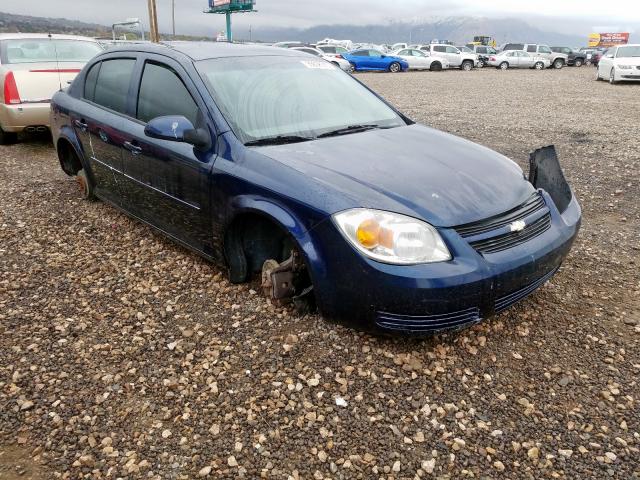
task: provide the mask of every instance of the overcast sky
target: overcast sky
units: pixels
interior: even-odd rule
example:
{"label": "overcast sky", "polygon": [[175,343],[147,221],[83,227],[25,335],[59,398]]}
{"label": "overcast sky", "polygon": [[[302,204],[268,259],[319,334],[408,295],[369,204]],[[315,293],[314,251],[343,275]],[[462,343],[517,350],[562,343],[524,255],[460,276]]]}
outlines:
{"label": "overcast sky", "polygon": [[[234,24],[245,31],[250,23],[256,32],[261,27],[293,26],[306,27],[321,24],[359,24],[428,20],[433,17],[449,17],[463,15],[498,17],[515,16],[526,20],[542,29],[584,34],[593,31],[637,31],[640,27],[640,0],[617,0],[613,1],[591,0],[492,0],[488,2],[479,2],[475,0],[454,0],[445,2],[439,0],[257,0],[258,13],[234,15]],[[1,0],[0,11],[38,16],[61,17],[105,24],[109,24],[130,17],[139,17],[148,26],[147,0]],[[213,34],[224,29],[224,16],[202,14],[208,0],[176,0],[176,29],[179,34]],[[157,0],[159,23],[162,31],[171,32],[171,0]]]}

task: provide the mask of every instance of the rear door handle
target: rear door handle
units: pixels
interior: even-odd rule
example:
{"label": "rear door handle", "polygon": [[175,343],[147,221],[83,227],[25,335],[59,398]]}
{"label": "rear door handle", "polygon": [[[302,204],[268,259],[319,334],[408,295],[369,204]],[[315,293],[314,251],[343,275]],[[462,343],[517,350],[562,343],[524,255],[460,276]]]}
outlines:
{"label": "rear door handle", "polygon": [[77,120],[77,118],[74,122],[75,126],[82,130],[86,132],[88,129],[88,125],[84,120]]}
{"label": "rear door handle", "polygon": [[124,148],[131,152],[133,156],[134,155],[137,155],[141,153],[143,148],[130,142],[127,141],[123,143]]}

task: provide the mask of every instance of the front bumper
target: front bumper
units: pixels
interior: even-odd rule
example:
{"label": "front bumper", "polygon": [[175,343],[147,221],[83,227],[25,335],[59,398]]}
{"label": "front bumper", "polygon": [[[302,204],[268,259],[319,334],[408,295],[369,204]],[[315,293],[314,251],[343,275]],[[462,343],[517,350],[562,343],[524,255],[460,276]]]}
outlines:
{"label": "front bumper", "polygon": [[615,68],[616,76],[616,80],[623,81],[640,81],[640,67],[633,66],[632,68],[628,69],[623,69],[616,66]]}
{"label": "front bumper", "polygon": [[36,103],[25,103],[13,105],[0,104],[0,124],[3,130],[9,132],[19,132],[30,126],[49,126],[50,102],[38,102]]}
{"label": "front bumper", "polygon": [[553,276],[568,253],[580,227],[581,209],[574,196],[562,214],[558,211],[549,195],[540,190],[551,214],[551,227],[543,233],[517,246],[496,253],[480,254],[452,228],[438,229],[453,255],[453,260],[439,263],[408,266],[388,265],[361,256],[345,240],[331,221],[324,222],[312,231],[319,241],[314,244],[324,246],[321,256],[325,258],[322,271],[314,271],[314,283],[318,305],[324,315],[368,331],[406,334],[423,336],[441,331],[467,327],[501,311],[529,295]]}

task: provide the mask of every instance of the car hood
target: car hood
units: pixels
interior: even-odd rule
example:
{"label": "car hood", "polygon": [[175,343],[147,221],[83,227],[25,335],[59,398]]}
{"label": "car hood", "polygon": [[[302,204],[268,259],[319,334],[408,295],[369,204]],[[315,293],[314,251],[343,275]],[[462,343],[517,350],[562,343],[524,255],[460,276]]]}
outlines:
{"label": "car hood", "polygon": [[397,212],[421,218],[437,226],[453,226],[480,220],[506,211],[525,201],[535,189],[524,177],[521,169],[511,160],[485,147],[422,125],[412,125],[383,130],[377,130],[286,145],[257,147],[258,152],[303,174],[307,177],[328,187],[328,195],[335,194],[350,199],[351,203],[344,207],[365,207]]}

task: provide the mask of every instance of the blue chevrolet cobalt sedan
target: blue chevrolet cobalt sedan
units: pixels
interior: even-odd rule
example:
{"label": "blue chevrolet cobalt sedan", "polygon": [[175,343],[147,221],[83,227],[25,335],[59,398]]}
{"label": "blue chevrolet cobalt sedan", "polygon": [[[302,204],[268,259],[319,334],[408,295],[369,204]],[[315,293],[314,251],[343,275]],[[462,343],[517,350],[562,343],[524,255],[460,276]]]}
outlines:
{"label": "blue chevrolet cobalt sedan", "polygon": [[54,142],[63,171],[76,178],[86,199],[99,198],[156,229],[209,260],[225,265],[231,282],[257,281],[273,300],[318,308],[325,316],[369,331],[421,335],[469,326],[507,308],[536,290],[558,270],[578,232],[582,212],[564,177],[553,147],[540,148],[531,154],[528,178],[514,162],[484,147],[411,121],[358,81],[331,64],[296,51],[266,47],[205,43],[177,43],[156,45],[130,45],[103,52],[91,60],[67,90],[56,93],[52,101],[51,122]]}

